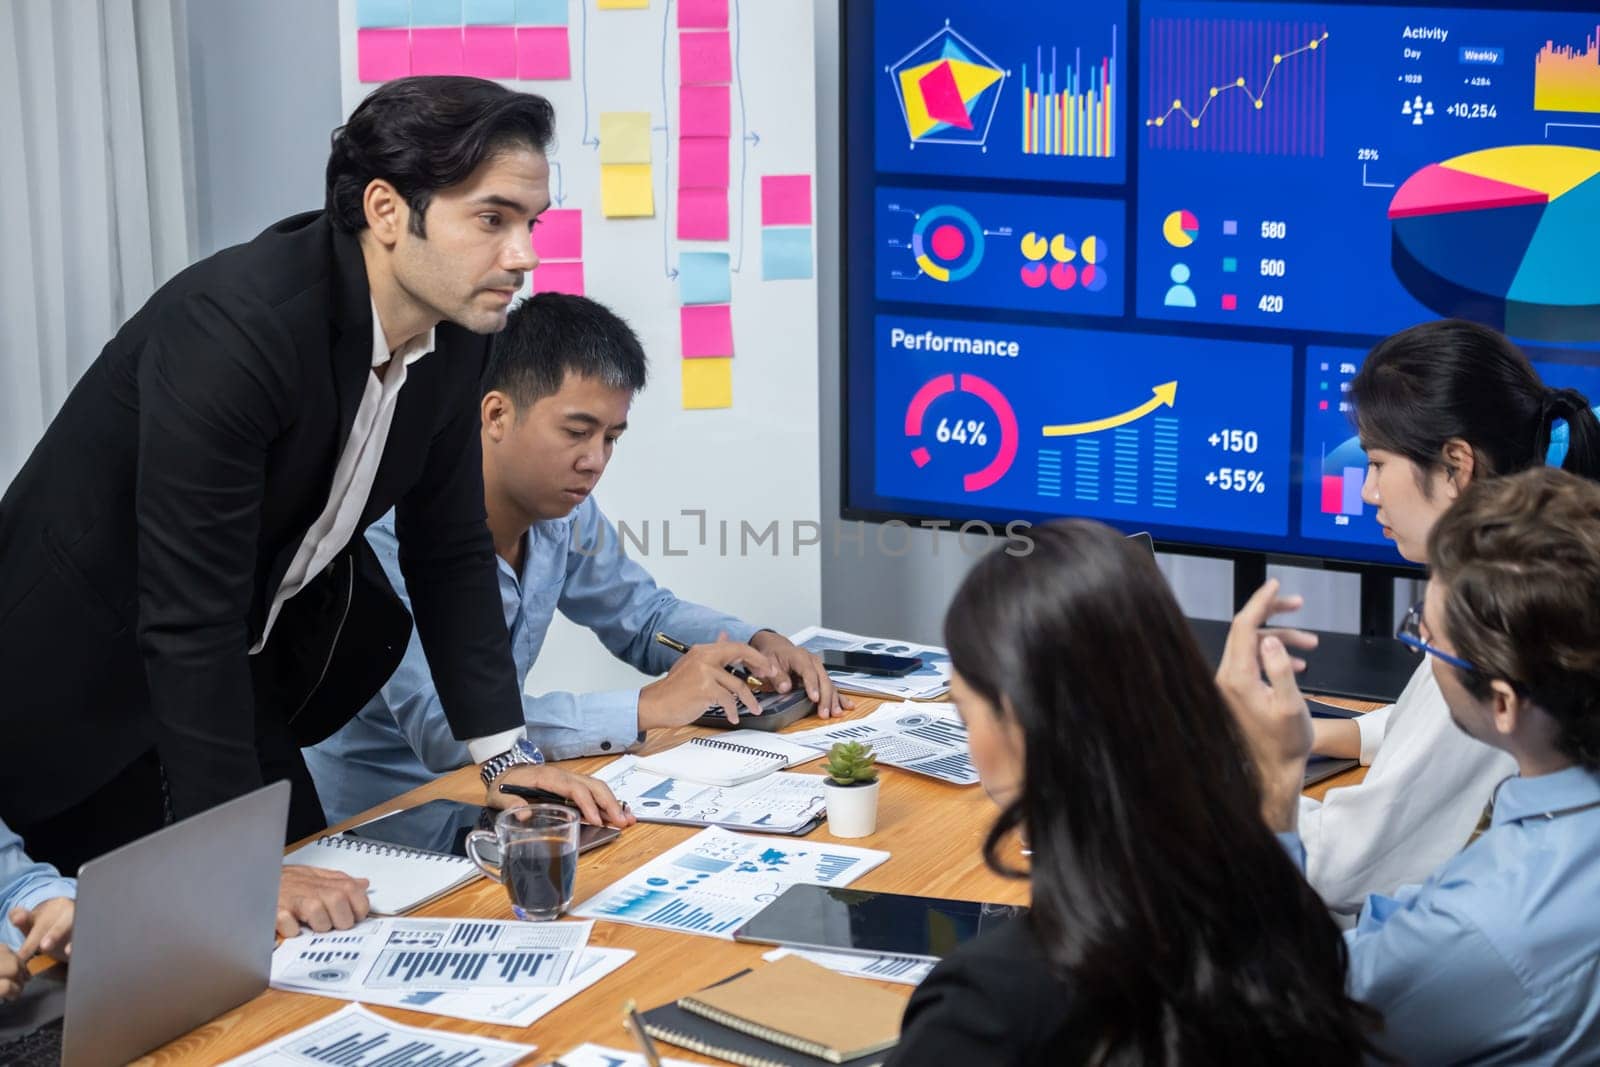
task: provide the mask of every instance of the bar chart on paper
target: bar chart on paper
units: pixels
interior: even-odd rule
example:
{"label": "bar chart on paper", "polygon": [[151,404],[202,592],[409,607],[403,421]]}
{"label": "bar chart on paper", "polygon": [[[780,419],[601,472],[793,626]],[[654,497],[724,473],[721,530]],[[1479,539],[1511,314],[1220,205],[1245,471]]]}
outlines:
{"label": "bar chart on paper", "polygon": [[529,1046],[395,1024],[356,1005],[352,1005],[226,1064],[221,1067],[301,1067],[320,1064],[335,1067],[505,1067],[522,1061],[533,1049]]}

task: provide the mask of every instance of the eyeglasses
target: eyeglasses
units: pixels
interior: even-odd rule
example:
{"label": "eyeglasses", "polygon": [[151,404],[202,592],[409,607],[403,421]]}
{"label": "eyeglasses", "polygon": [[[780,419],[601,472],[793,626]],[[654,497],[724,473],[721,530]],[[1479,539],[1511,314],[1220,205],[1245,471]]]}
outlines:
{"label": "eyeglasses", "polygon": [[1428,643],[1423,637],[1423,602],[1419,601],[1411,606],[1396,629],[1396,639],[1420,654],[1425,653],[1434,656],[1444,662],[1465,671],[1477,672],[1478,668],[1471,662],[1446,652]]}

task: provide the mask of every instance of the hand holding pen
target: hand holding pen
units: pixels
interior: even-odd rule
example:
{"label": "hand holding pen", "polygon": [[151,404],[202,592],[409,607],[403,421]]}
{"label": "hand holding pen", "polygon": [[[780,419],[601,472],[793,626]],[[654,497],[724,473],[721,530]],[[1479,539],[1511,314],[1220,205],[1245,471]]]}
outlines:
{"label": "hand holding pen", "polygon": [[665,676],[640,690],[638,705],[638,719],[641,730],[690,724],[710,707],[719,707],[731,723],[737,723],[741,706],[753,714],[760,714],[760,705],[751,684],[750,674],[771,675],[775,668],[768,658],[749,644],[730,640],[723,633],[715,643],[690,646],[659,633],[656,641],[682,654]]}

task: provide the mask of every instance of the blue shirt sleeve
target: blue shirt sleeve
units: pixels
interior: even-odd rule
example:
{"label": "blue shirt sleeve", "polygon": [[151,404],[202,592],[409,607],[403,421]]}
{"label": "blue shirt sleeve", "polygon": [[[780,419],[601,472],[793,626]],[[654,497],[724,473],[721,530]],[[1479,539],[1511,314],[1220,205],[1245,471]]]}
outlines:
{"label": "blue shirt sleeve", "polygon": [[748,641],[759,629],[733,616],[679,598],[656,583],[648,572],[624,553],[615,528],[591,498],[575,512],[568,552],[567,573],[559,604],[560,611],[575,623],[589,628],[612,654],[645,674],[663,674],[678,659],[678,654],[656,642],[656,634],[663,631],[688,644],[715,642],[720,632],[737,641]]}
{"label": "blue shirt sleeve", "polygon": [[1496,1060],[1492,1050],[1511,1051],[1528,1039],[1527,993],[1510,965],[1471,918],[1452,905],[1449,892],[1426,891],[1405,893],[1402,899],[1371,896],[1356,927],[1345,934],[1350,958],[1347,986],[1351,995],[1383,1012],[1386,1022],[1378,1043],[1403,1062],[1462,1062],[1469,1059]]}
{"label": "blue shirt sleeve", "polygon": [[30,910],[49,900],[62,897],[76,898],[76,884],[75,879],[65,878],[50,864],[32,861],[24,852],[21,838],[0,821],[0,940],[13,949],[20,948],[24,940],[21,931],[9,921],[9,913],[18,906]]}

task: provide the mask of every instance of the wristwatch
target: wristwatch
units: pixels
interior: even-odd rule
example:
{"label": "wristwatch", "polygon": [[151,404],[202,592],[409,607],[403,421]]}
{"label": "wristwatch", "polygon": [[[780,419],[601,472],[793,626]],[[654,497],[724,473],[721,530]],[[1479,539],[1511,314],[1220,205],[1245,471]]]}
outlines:
{"label": "wristwatch", "polygon": [[483,783],[487,786],[513,767],[525,765],[543,765],[546,761],[541,750],[525,738],[518,738],[508,750],[487,760],[481,765],[480,774]]}

